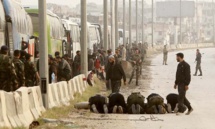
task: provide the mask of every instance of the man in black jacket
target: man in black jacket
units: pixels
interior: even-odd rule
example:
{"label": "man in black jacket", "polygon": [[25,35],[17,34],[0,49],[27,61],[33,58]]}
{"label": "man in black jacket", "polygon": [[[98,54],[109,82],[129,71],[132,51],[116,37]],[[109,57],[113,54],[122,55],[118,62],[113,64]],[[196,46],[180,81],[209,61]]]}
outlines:
{"label": "man in black jacket", "polygon": [[109,80],[111,80],[111,83],[112,93],[118,92],[120,91],[121,83],[121,79],[123,78],[125,86],[126,84],[126,78],[125,73],[121,65],[117,63],[116,62],[114,56],[109,56],[109,60],[110,64],[109,68],[107,69],[106,78],[106,83]]}
{"label": "man in black jacket", "polygon": [[[184,105],[184,101],[186,98],[186,92],[189,88],[189,85],[191,80],[191,76],[190,65],[186,62],[184,61],[184,57],[183,53],[178,53],[177,55],[176,53],[177,60],[179,63],[177,69],[176,75],[176,79],[174,87],[176,90],[178,86],[179,97],[178,100],[178,111],[177,115],[179,115],[179,114],[184,112],[186,109],[186,107]],[[193,111],[192,106],[188,111],[189,112],[185,115],[188,115]]]}

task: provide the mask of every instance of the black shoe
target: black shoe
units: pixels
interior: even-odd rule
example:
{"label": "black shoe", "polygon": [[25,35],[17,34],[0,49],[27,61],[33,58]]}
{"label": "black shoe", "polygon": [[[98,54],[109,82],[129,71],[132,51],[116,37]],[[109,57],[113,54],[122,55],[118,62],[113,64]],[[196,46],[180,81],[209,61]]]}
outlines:
{"label": "black shoe", "polygon": [[201,74],[199,75],[197,76],[204,76]]}
{"label": "black shoe", "polygon": [[186,114],[186,115],[190,115],[193,111],[193,108],[189,109],[187,113]]}
{"label": "black shoe", "polygon": [[198,76],[195,74],[193,74],[193,76]]}

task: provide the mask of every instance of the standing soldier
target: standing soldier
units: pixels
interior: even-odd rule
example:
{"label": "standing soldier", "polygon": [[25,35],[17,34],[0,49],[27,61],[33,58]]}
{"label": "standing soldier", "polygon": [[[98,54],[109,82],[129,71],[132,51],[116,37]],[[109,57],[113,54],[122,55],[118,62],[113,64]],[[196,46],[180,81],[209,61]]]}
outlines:
{"label": "standing soldier", "polygon": [[167,65],[168,52],[167,45],[164,45],[163,54],[163,65]]}
{"label": "standing soldier", "polygon": [[[179,63],[177,68],[176,77],[174,88],[177,89],[178,86],[179,97],[178,98],[178,111],[177,115],[179,115],[185,111],[186,110],[186,106],[184,106],[184,103],[186,99],[186,92],[189,88],[189,85],[191,81],[190,69],[190,65],[186,62],[184,61],[184,57],[183,53],[178,53],[177,56],[177,60]],[[193,110],[192,106],[188,107],[188,113],[187,111],[186,115],[189,115]]]}
{"label": "standing soldier", "polygon": [[7,92],[14,91],[18,88],[17,74],[16,76],[16,74],[14,65],[11,59],[9,58],[8,53],[8,48],[7,46],[3,46],[1,47],[0,60],[0,83],[1,81],[0,86],[0,90],[3,90]]}
{"label": "standing soldier", "polygon": [[73,66],[73,72],[74,70],[73,76],[76,76],[80,74],[81,66],[81,58],[80,51],[78,51],[77,50],[76,55],[74,59]]}
{"label": "standing soldier", "polygon": [[31,62],[31,57],[33,56],[29,54],[26,54],[26,61],[24,65],[25,71],[25,79],[26,79],[25,83],[27,87],[30,87],[38,85],[39,79],[39,77],[40,79],[39,74],[33,62]]}
{"label": "standing soldier", "polygon": [[16,75],[17,73],[18,85],[19,87],[24,86],[25,86],[25,78],[24,67],[24,63],[19,59],[20,57],[20,51],[19,50],[15,50],[14,53],[13,64],[14,62],[15,67]]}
{"label": "standing soldier", "polygon": [[199,50],[200,49],[197,49],[196,56],[196,71],[194,75],[195,76],[197,76],[198,69],[200,71],[200,75],[198,76],[202,76],[201,62],[202,55],[201,54]]}
{"label": "standing soldier", "polygon": [[133,61],[131,61],[133,65],[133,69],[130,79],[129,84],[130,84],[132,80],[135,73],[136,73],[136,86],[138,86],[138,78],[140,74],[140,69],[141,71],[140,67],[141,68],[140,66],[142,65],[141,57],[139,53],[139,50],[136,50],[134,55],[133,55],[131,60]]}

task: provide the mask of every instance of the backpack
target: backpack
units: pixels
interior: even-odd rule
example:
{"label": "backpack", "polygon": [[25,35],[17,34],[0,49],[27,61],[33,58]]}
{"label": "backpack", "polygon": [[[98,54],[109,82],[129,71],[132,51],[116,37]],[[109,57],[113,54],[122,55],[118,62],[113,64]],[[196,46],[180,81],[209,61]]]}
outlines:
{"label": "backpack", "polygon": [[138,104],[142,107],[144,107],[145,96],[144,98],[144,96],[139,93],[141,92],[135,92],[137,93],[133,93],[128,97],[127,102],[129,108],[132,104]]}
{"label": "backpack", "polygon": [[164,100],[160,95],[156,94],[152,94],[147,98],[148,100],[148,105],[152,106],[155,105],[163,105],[164,104]]}

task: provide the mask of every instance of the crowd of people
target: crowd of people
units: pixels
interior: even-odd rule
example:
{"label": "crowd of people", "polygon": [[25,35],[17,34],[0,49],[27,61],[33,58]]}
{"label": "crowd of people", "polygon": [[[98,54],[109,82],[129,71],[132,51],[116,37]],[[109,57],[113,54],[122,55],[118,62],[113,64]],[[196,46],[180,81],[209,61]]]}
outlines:
{"label": "crowd of people", "polygon": [[[2,46],[0,52],[0,79],[1,83],[0,85],[0,89],[9,92],[14,91],[23,86],[30,87],[39,85],[40,81],[39,64],[40,60],[38,51],[36,51],[34,57],[30,54],[25,51],[28,47],[28,43],[22,41],[22,50],[17,50],[13,51],[13,55],[9,55],[10,49],[6,46]],[[116,71],[111,72],[113,69],[111,61],[112,60],[116,61],[116,64],[120,64],[117,67],[121,68],[121,72],[124,73],[121,65],[121,61],[124,60],[124,61],[129,60],[132,55],[134,51],[134,47],[129,47],[129,45],[122,45],[114,51],[110,50],[106,51],[102,49],[98,49],[91,54],[88,54],[88,70],[91,71],[86,81],[91,85],[92,85],[91,81],[94,74],[96,74],[98,78],[104,81],[108,80],[107,87],[108,90],[113,89],[115,90],[111,84],[111,78],[113,85],[118,85],[117,81],[114,81],[112,74]],[[81,68],[81,51],[77,51],[74,60],[67,54],[61,56],[60,52],[54,52],[54,58],[52,55],[48,55],[49,75],[49,83],[54,83],[62,81],[68,81],[72,78],[80,74]],[[136,46],[136,49],[143,50],[143,45],[139,44],[141,46]],[[124,76],[125,79],[125,75]]]}

